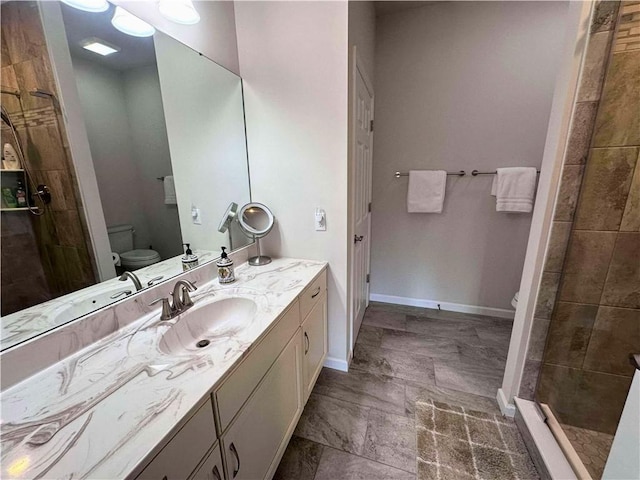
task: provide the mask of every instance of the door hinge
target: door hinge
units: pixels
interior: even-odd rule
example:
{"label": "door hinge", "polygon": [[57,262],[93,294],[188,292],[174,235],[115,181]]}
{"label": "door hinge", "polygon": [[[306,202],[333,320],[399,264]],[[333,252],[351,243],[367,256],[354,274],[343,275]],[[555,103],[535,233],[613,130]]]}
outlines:
{"label": "door hinge", "polygon": [[368,212],[371,212],[372,205],[370,201],[368,204]]}
{"label": "door hinge", "polygon": [[370,274],[367,274],[366,277],[366,283],[370,283]]}
{"label": "door hinge", "polygon": [[374,128],[374,120],[371,120],[370,123],[370,132],[373,132]]}

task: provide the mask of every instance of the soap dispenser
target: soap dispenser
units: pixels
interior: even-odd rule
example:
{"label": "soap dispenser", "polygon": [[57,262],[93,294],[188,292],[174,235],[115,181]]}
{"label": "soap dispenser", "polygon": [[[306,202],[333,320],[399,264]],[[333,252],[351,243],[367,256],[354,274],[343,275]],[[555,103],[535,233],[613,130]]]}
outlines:
{"label": "soap dispenser", "polygon": [[235,281],[233,262],[228,256],[225,251],[227,247],[221,246],[222,252],[219,261],[217,262],[219,283],[223,284],[230,283]]}
{"label": "soap dispenser", "polygon": [[194,268],[198,266],[198,256],[193,254],[192,250],[190,249],[190,245],[191,244],[187,243],[182,245],[186,247],[185,254],[182,258],[182,263],[183,271],[187,271]]}

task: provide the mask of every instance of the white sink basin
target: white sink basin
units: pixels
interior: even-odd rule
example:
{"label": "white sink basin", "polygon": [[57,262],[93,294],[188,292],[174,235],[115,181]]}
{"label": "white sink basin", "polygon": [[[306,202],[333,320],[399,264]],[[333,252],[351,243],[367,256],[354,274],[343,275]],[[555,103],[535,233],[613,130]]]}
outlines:
{"label": "white sink basin", "polygon": [[253,300],[240,297],[231,297],[207,303],[200,306],[196,305],[178,317],[176,322],[163,334],[158,346],[160,351],[168,355],[183,354],[191,354],[196,353],[209,346],[217,344],[240,332],[252,324],[257,311],[257,305]]}

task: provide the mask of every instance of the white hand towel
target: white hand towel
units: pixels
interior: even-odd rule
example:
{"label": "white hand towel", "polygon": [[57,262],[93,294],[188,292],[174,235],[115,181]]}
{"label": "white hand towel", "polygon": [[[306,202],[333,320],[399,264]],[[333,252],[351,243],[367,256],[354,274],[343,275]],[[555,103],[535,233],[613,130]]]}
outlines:
{"label": "white hand towel", "polygon": [[163,181],[164,191],[164,197],[165,195],[164,203],[168,205],[171,204],[177,204],[176,191],[175,189],[174,178],[173,176],[165,176]]}
{"label": "white hand towel", "polygon": [[410,171],[407,198],[407,208],[409,213],[442,213],[446,186],[446,171],[439,171]]}
{"label": "white hand towel", "polygon": [[497,197],[496,202],[496,211],[501,212],[511,212],[528,213],[532,211],[534,198],[537,175],[537,170],[533,167],[511,167],[509,168],[498,168],[493,181],[491,194]]}

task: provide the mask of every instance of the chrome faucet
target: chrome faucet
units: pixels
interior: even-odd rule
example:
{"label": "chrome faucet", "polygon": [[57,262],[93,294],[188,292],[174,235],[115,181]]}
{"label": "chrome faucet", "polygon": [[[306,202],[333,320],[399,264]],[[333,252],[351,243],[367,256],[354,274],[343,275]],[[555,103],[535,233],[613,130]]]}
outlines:
{"label": "chrome faucet", "polygon": [[195,284],[187,280],[178,280],[175,285],[171,295],[172,303],[170,303],[170,299],[166,297],[159,298],[150,303],[149,307],[159,302],[162,302],[162,311],[160,319],[162,321],[170,320],[174,318],[193,306],[193,302],[188,293],[197,290]]}
{"label": "chrome faucet", "polygon": [[142,285],[139,279],[134,273],[127,271],[125,271],[119,278],[120,281],[125,281],[129,279],[133,282],[136,289],[136,291],[138,291],[142,289]]}
{"label": "chrome faucet", "polygon": [[178,280],[174,286],[172,295],[173,301],[173,308],[180,313],[184,311],[193,306],[193,302],[190,297],[189,293],[197,290],[195,284],[187,280]]}

